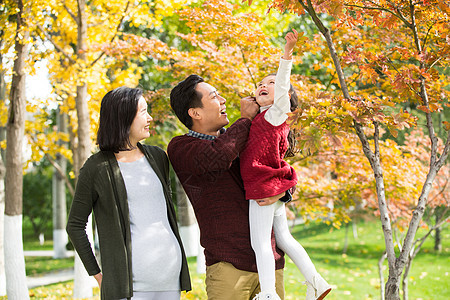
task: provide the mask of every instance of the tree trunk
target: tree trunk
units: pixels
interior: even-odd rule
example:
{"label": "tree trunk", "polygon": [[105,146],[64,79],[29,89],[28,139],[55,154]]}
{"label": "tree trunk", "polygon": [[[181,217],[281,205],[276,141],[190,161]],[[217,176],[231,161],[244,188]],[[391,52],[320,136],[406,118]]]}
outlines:
{"label": "tree trunk", "polygon": [[[435,230],[434,248],[435,251],[440,252],[441,252],[442,248],[441,237],[441,228],[439,227],[438,226]],[[438,213],[436,212],[439,210],[436,210],[435,213],[436,223],[438,223],[440,219],[440,217]]]}
{"label": "tree trunk", "polygon": [[24,136],[26,103],[24,66],[28,55],[28,48],[26,44],[29,34],[24,22],[23,17],[24,9],[22,0],[17,0],[18,13],[17,14],[17,28],[15,40],[15,45],[16,57],[14,61],[13,72],[10,95],[10,104],[8,112],[7,131],[6,165],[5,186],[5,258],[6,286],[8,298],[14,300],[30,299],[26,283],[25,265],[23,249],[22,230],[22,206],[23,184],[23,169],[22,148]]}
{"label": "tree trunk", "polygon": [[399,292],[400,288],[400,278],[397,274],[397,276],[389,276],[388,280],[385,286],[385,300],[400,300]]}
{"label": "tree trunk", "polygon": [[196,256],[198,251],[198,241],[199,239],[198,228],[192,206],[181,184],[175,175],[176,191],[176,195],[178,220],[180,233],[183,243],[187,257]]}
{"label": "tree trunk", "polygon": [[[389,276],[386,286],[386,300],[394,299],[399,300],[399,287],[400,277],[408,258],[417,229],[423,216],[433,182],[437,173],[447,159],[450,147],[450,130],[448,133],[444,148],[440,157],[438,155],[437,138],[435,134],[432,120],[430,112],[426,113],[427,126],[431,142],[430,167],[425,181],[416,207],[413,212],[399,257],[397,259],[394,249],[393,236],[389,214],[388,206],[386,201],[382,168],[380,161],[380,151],[378,142],[379,138],[379,124],[374,121],[375,129],[374,139],[375,151],[370,148],[370,144],[361,124],[354,120],[354,127],[359,138],[362,144],[363,151],[370,163],[375,177],[377,197],[386,249],[386,254],[389,266]],[[344,98],[351,99],[344,74],[340,65],[339,56],[336,51],[331,37],[330,30],[322,23],[313,6],[311,0],[298,0],[299,4],[308,12],[315,24],[326,40],[336,71]],[[415,22],[415,10],[414,3],[410,1],[410,15],[411,23],[406,25],[412,30],[412,34],[418,53],[422,53],[421,40],[419,39]],[[424,106],[429,110],[429,104],[426,86],[425,77],[420,77],[420,81],[421,96]],[[421,69],[428,66],[421,65]]]}
{"label": "tree trunk", "polygon": [[4,179],[6,170],[3,162],[3,158],[0,154],[0,297],[6,295],[6,282],[4,252],[4,220],[5,198],[5,192]]}
{"label": "tree trunk", "polygon": [[353,234],[353,238],[357,240],[358,239],[358,235],[357,228],[356,220],[352,220],[352,226]]}
{"label": "tree trunk", "polygon": [[383,300],[385,299],[385,290],[384,281],[383,268],[383,264],[387,256],[385,251],[382,256],[380,258],[378,262],[378,266],[380,282],[380,299]]}
{"label": "tree trunk", "polygon": [[[54,258],[62,258],[67,257],[67,253],[66,246],[68,242],[68,237],[65,228],[67,220],[66,193],[65,179],[63,177],[56,169],[53,174],[53,213],[53,242]],[[67,132],[67,119],[65,115],[60,113],[58,108],[57,119],[57,123],[58,131],[65,133]],[[61,171],[65,174],[67,167],[67,161],[65,157],[57,153],[56,163],[60,166]],[[60,145],[64,143],[60,141]]]}
{"label": "tree trunk", "polygon": [[405,264],[405,268],[402,279],[402,280],[403,300],[408,300],[409,296],[408,289],[408,278],[409,272],[411,268],[413,259],[415,257],[410,256],[406,265]]}
{"label": "tree trunk", "polygon": [[180,235],[183,242],[184,247],[187,257],[197,256],[197,273],[201,274],[205,273],[206,269],[204,253],[204,249],[200,244],[200,233],[193,209],[191,204],[179,180],[175,174],[176,192],[176,196],[178,212],[178,219]]}
{"label": "tree trunk", "polygon": [[345,254],[346,254],[348,247],[348,237],[349,225],[350,224],[346,223],[345,228],[345,232],[344,245],[342,253]]}
{"label": "tree trunk", "polygon": [[[4,165],[5,153],[4,149],[0,149],[0,296],[6,296],[6,277],[5,273],[4,250],[4,214],[5,202],[4,187],[5,167]],[[6,93],[5,72],[6,71],[0,70],[0,103],[6,103]],[[2,126],[0,129],[0,141],[6,140],[6,128]],[[1,33],[0,40],[0,49],[2,46],[2,39],[3,33]],[[1,52],[0,54],[0,64],[3,64]]]}
{"label": "tree trunk", "polygon": [[[87,85],[83,80],[77,87],[76,105],[78,124],[77,137],[78,141],[77,146],[77,160],[74,164],[74,171],[77,177],[82,166],[91,154],[90,123],[90,119],[87,100],[88,100]],[[87,29],[86,0],[78,0],[77,31],[77,54],[78,62],[81,62],[80,68],[84,70],[87,59],[86,55]],[[84,267],[77,253],[75,256],[75,267],[74,290],[74,298],[89,298],[93,296],[92,289],[94,279],[90,277]],[[85,230],[93,247],[92,217],[91,215]]]}

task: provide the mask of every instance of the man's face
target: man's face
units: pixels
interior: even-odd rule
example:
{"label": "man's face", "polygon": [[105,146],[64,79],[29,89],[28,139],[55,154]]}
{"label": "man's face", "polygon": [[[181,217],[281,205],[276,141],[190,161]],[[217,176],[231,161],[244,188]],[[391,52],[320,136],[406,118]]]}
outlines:
{"label": "man's face", "polygon": [[217,131],[229,123],[226,112],[225,99],[219,95],[216,89],[207,83],[203,82],[199,82],[196,87],[196,91],[202,95],[201,99],[203,107],[201,108],[195,108],[200,117],[199,121],[199,125],[206,131]]}

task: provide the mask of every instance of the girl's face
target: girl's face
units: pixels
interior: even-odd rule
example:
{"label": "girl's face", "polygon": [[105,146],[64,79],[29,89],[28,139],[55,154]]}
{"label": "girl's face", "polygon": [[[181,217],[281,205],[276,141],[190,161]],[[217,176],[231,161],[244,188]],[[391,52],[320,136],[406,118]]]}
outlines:
{"label": "girl's face", "polygon": [[131,125],[130,130],[129,138],[132,145],[136,145],[140,140],[150,137],[149,129],[152,118],[147,111],[147,103],[143,97],[141,97],[138,103],[137,112],[135,117]]}
{"label": "girl's face", "polygon": [[264,106],[271,105],[274,103],[274,93],[275,79],[275,75],[270,75],[266,77],[259,83],[255,93],[256,102],[262,107]]}

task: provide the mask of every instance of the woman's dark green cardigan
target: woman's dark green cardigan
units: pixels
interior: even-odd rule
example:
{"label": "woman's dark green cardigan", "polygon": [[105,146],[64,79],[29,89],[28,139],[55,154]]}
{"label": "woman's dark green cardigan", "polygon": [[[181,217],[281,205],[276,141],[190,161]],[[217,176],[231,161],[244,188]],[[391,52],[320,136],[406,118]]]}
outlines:
{"label": "woman's dark green cardigan", "polygon": [[[131,244],[130,223],[126,188],[117,161],[113,152],[105,151],[100,151],[89,158],[80,170],[75,194],[67,223],[67,232],[89,275],[94,275],[100,273],[100,268],[95,258],[85,231],[87,220],[93,209],[98,232],[103,277],[101,288],[101,299],[114,299],[129,298],[133,295]],[[164,191],[167,208],[169,223],[179,243],[182,254],[182,268],[180,274],[180,282],[181,290],[190,291],[191,286],[187,262],[177,225],[176,216],[171,197],[169,173],[169,163],[166,153],[158,147],[138,144],[139,149],[143,152],[151,166],[161,181]]]}

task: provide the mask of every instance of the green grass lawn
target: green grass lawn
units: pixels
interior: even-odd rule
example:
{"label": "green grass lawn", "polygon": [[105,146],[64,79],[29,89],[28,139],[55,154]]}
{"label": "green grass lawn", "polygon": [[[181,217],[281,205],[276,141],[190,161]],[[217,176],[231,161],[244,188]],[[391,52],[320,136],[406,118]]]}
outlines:
{"label": "green grass lawn", "polygon": [[[323,224],[298,225],[292,230],[292,234],[303,246],[309,254],[317,269],[329,282],[334,288],[326,299],[330,300],[337,299],[353,299],[357,300],[380,299],[380,286],[377,263],[384,250],[384,240],[380,225],[378,220],[357,224],[358,239],[354,238],[350,229],[347,254],[342,254],[345,237],[345,228],[337,230]],[[443,249],[441,253],[436,253],[433,249],[433,238],[429,238],[414,261],[409,276],[409,300],[425,300],[450,299],[450,279],[449,275],[450,265],[449,257],[450,253],[450,230],[444,229],[442,233]],[[306,288],[302,283],[305,279],[288,257],[285,272],[285,280],[286,300],[293,299],[304,299]],[[70,299],[73,286],[73,282],[64,283],[30,290],[31,299]],[[189,258],[189,264],[193,285],[193,291],[182,295],[182,299],[206,299],[204,280],[204,274],[196,274],[196,258]],[[58,262],[55,266],[51,266],[52,259],[32,258],[26,258],[27,274],[42,272],[61,267],[59,266],[70,267],[73,263],[73,259]],[[387,260],[384,264],[384,275],[387,280]],[[417,237],[421,237],[425,230],[419,230]],[[98,296],[98,288],[95,292]],[[98,299],[97,295],[94,299]]]}
{"label": "green grass lawn", "polygon": [[[375,221],[357,224],[358,239],[354,239],[350,228],[347,254],[342,254],[345,240],[345,228],[337,230],[323,224],[298,225],[292,231],[293,236],[301,243],[310,256],[318,271],[335,288],[325,299],[330,300],[352,299],[359,300],[380,299],[380,285],[378,269],[378,261],[384,250],[384,239],[379,221]],[[447,229],[442,232],[443,249],[441,253],[436,253],[433,249],[433,241],[430,237],[414,261],[409,276],[409,300],[427,300],[450,299],[450,279],[449,275],[450,267],[450,245],[449,241],[450,231]],[[304,279],[300,272],[290,259],[286,257],[285,282],[286,300],[305,299],[306,286],[302,284]],[[204,275],[195,274],[196,266],[194,258],[190,262],[191,275],[194,281],[193,286],[194,290],[181,299],[207,299],[204,290]],[[387,262],[385,260],[383,273],[386,281],[388,275]],[[420,230],[418,236],[425,231]]]}
{"label": "green grass lawn", "polygon": [[[333,230],[323,225],[296,226],[292,232],[294,236],[304,247],[310,256],[317,269],[329,282],[334,288],[333,292],[325,299],[329,300],[336,299],[380,299],[380,284],[377,264],[384,250],[384,239],[379,221],[373,221],[357,225],[358,238],[354,239],[349,229],[349,246],[346,254],[342,254],[345,237],[345,229]],[[450,267],[449,230],[444,230],[443,235],[443,251],[437,254],[433,249],[433,239],[429,239],[413,262],[409,276],[409,299],[434,299],[450,299],[450,280],[449,273]],[[304,279],[293,263],[289,260],[285,270],[286,299],[301,299],[305,293],[305,287],[298,283]],[[384,276],[386,281],[388,274],[387,259],[384,264]],[[417,237],[422,235],[424,231],[420,230]]]}
{"label": "green grass lawn", "polygon": [[40,274],[53,271],[62,269],[71,268],[74,266],[74,258],[72,257],[59,259],[55,259],[48,257],[25,257],[25,264],[26,272],[27,276]]}

